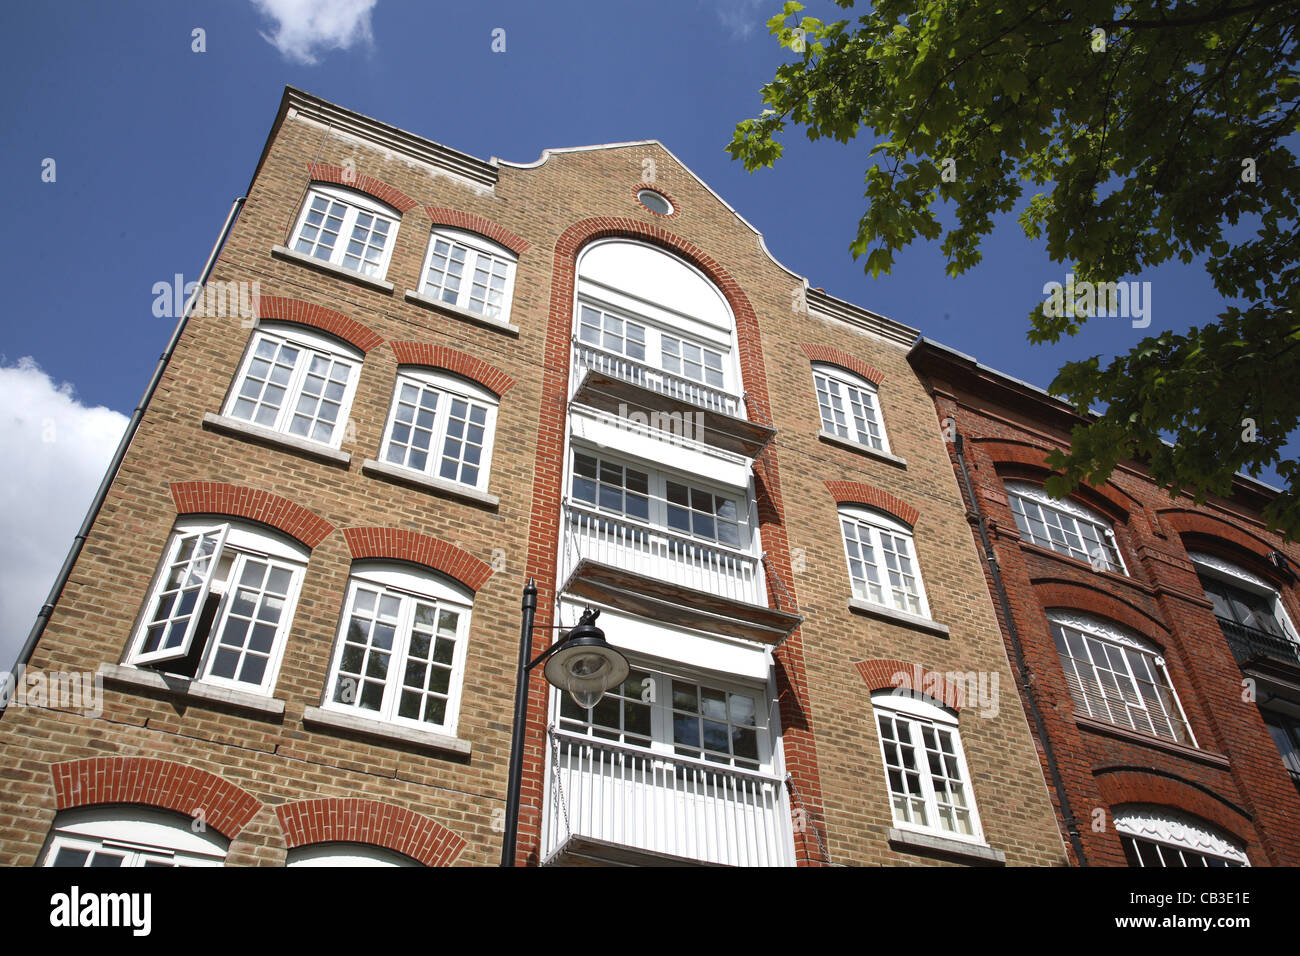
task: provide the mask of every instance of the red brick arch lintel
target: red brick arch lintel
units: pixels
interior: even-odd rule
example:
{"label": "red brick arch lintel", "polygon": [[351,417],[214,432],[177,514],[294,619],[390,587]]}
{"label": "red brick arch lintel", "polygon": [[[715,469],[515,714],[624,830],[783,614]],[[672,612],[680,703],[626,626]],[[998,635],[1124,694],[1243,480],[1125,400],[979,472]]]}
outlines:
{"label": "red brick arch lintel", "polygon": [[931,697],[951,709],[959,712],[964,702],[964,691],[960,684],[949,680],[943,673],[925,668],[918,664],[897,659],[872,659],[857,662],[854,666],[871,691],[894,689],[909,691]]}
{"label": "red brick arch lintel", "polygon": [[387,559],[417,564],[451,577],[476,593],[494,572],[490,565],[457,546],[428,535],[405,529],[382,527],[353,527],[342,530],[354,560],[375,559]]}
{"label": "red brick arch lintel", "polygon": [[276,812],[289,849],[320,843],[339,842],[358,843],[385,848],[414,859],[427,866],[450,866],[468,844],[464,838],[433,819],[400,807],[374,800],[358,798],[321,798],[304,800],[278,806]]}
{"label": "red brick arch lintel", "polygon": [[232,841],[262,807],[262,803],[247,791],[221,777],[193,766],[156,758],[134,757],[100,757],[58,763],[51,767],[58,810],[110,804],[135,804],[174,811],[198,819]]}
{"label": "red brick arch lintel", "polygon": [[244,518],[271,527],[288,535],[309,548],[314,548],[333,531],[333,526],[320,516],[285,498],[267,491],[224,483],[204,481],[171,482],[170,489],[178,514],[210,514]]}
{"label": "red brick arch lintel", "polygon": [[1172,775],[1127,767],[1109,767],[1098,769],[1093,773],[1102,798],[1111,808],[1124,804],[1150,804],[1173,807],[1200,818],[1229,833],[1244,844],[1250,842],[1248,835],[1252,829],[1249,815],[1224,798],[1188,781]]}

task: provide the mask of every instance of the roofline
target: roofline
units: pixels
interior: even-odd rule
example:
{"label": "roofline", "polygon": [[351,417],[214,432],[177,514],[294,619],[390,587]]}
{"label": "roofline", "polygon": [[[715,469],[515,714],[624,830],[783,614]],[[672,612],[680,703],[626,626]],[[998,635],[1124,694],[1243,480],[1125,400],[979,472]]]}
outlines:
{"label": "roofline", "polygon": [[811,313],[858,328],[901,346],[910,346],[918,336],[918,330],[871,310],[812,287],[809,280],[780,262],[767,247],[763,234],[670,149],[657,139],[544,149],[536,161],[522,163],[493,158],[483,160],[330,102],[292,86],[286,85],[279,108],[253,175],[255,180],[283,123],[293,115],[300,115],[334,130],[380,144],[413,160],[449,173],[480,188],[492,189],[498,181],[500,168],[536,169],[555,154],[652,146],[662,150],[755,236],[759,250],[779,269],[799,283]]}
{"label": "roofline", "polygon": [[[1001,386],[1036,401],[1052,406],[1054,410],[1081,422],[1100,416],[1101,412],[1094,410],[1087,416],[1079,414],[1069,402],[1037,386],[979,362],[975,358],[925,336],[919,336],[909,351],[909,360],[926,350],[937,353],[952,364],[964,365]],[[1234,482],[1245,486],[1254,493],[1267,498],[1281,494],[1285,490],[1239,471],[1234,473]],[[1163,440],[1167,446],[1174,447],[1173,443]]]}

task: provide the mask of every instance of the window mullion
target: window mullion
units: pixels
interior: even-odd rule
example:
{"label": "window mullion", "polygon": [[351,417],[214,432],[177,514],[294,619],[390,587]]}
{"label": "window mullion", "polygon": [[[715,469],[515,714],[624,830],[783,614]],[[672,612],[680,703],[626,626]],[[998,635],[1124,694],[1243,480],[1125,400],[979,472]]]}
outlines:
{"label": "window mullion", "polygon": [[297,344],[298,353],[293,372],[285,386],[283,401],[272,427],[278,431],[288,433],[291,419],[298,402],[314,354],[313,350],[302,344]]}
{"label": "window mullion", "polygon": [[386,721],[393,721],[397,712],[401,685],[409,652],[411,632],[415,610],[416,600],[408,595],[385,588],[384,593],[396,595],[401,603],[394,634],[393,645],[389,659],[389,666],[385,681],[385,690],[380,712]]}

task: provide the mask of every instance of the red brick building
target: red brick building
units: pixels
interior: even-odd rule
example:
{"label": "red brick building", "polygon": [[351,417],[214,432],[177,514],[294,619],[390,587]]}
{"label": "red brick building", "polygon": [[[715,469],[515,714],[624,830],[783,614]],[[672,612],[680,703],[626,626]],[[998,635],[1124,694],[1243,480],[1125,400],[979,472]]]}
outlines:
{"label": "red brick building", "polygon": [[1066,403],[924,338],[911,351],[911,362],[932,393],[959,482],[965,487],[971,522],[1013,662],[1073,862],[1091,865],[1297,865],[1300,853],[1300,654],[1295,624],[1300,618],[1296,573],[1300,550],[1267,531],[1259,516],[1271,492],[1256,482],[1240,478],[1230,500],[1212,498],[1203,505],[1159,490],[1138,463],[1123,463],[1101,488],[1084,486],[1063,502],[1044,495],[1047,451],[1066,446],[1077,417]]}
{"label": "red brick building", "polygon": [[1064,865],[1066,856],[931,401],[906,359],[916,331],[815,289],[769,256],[758,233],[657,141],[547,151],[533,163],[482,160],[288,89],[247,193],[234,210],[78,550],[27,646],[26,666],[0,724],[0,863],[56,865],[497,864],[501,853],[522,589],[531,577],[540,589],[533,650],[539,653],[589,605],[630,666],[628,678],[591,709],[531,675],[517,863],[703,863],[741,865],[971,864]]}

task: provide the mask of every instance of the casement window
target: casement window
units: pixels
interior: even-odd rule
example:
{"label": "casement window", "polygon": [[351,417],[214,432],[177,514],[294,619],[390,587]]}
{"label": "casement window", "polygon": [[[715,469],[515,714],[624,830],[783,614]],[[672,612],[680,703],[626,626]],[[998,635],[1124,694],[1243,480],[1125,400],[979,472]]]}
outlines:
{"label": "casement window", "polygon": [[329,337],[297,327],[267,325],[255,331],[226,404],[225,416],[335,448],[341,445],[363,358],[361,353]]}
{"label": "casement window", "polygon": [[750,525],[743,496],[710,487],[702,482],[684,479],[651,469],[641,468],[596,453],[574,449],[571,473],[571,501],[587,509],[625,517],[640,523],[670,530],[699,541],[719,544],[742,551],[751,545]]}
{"label": "casement window", "polygon": [[473,594],[439,574],[390,563],[376,562],[356,565],[349,581],[341,628],[333,654],[324,707],[334,710],[451,735],[455,735],[465,663]]}
{"label": "casement window", "polygon": [[396,210],[359,192],[323,184],[316,184],[309,190],[289,245],[294,251],[376,279],[384,279],[401,217]]}
{"label": "casement window", "polygon": [[344,842],[311,844],[311,845],[289,849],[286,861],[286,867],[417,867],[422,865],[415,860],[400,853],[382,847],[365,844]]}
{"label": "casement window", "polygon": [[1240,567],[1212,555],[1193,552],[1188,554],[1195,567],[1206,595],[1213,603],[1215,616],[1223,623],[1264,633],[1272,637],[1296,642],[1296,631],[1286,612],[1279,592],[1264,580]]}
{"label": "casement window", "polygon": [[487,489],[498,402],[497,396],[478,385],[453,375],[429,370],[408,368],[399,370],[381,451],[383,461],[427,475],[482,490]]}
{"label": "casement window", "polygon": [[973,840],[982,840],[982,833],[959,735],[957,718],[948,710],[917,694],[883,691],[872,694],[872,705],[876,716],[887,784],[895,826]]}
{"label": "casement window", "polygon": [[1112,812],[1115,830],[1120,836],[1128,864],[1135,867],[1177,868],[1186,867],[1241,867],[1250,865],[1243,848],[1233,839],[1224,835],[1203,822],[1167,807],[1135,806],[1116,807]]}
{"label": "casement window", "polygon": [[1078,615],[1053,612],[1048,615],[1051,629],[1076,711],[1089,717],[1190,746],[1197,746],[1158,649],[1136,635],[1103,621]]}
{"label": "casement window", "polygon": [[751,770],[767,769],[771,767],[772,746],[763,703],[764,693],[760,688],[684,676],[671,676],[653,669],[634,665],[622,685],[611,691],[593,708],[582,708],[567,694],[559,694],[560,708],[559,729],[629,746]]}
{"label": "casement window", "polygon": [[69,810],[59,813],[47,844],[42,865],[50,867],[98,868],[223,866],[228,846],[225,839],[207,829],[195,833],[191,819],[151,808],[130,805]]}
{"label": "casement window", "polygon": [[273,690],[309,553],[297,543],[250,525],[206,519],[188,519],[176,524],[125,663],[233,688],[269,694]]}
{"label": "casement window", "polygon": [[509,250],[478,235],[457,230],[436,229],[432,232],[422,272],[421,294],[459,308],[502,323],[508,322],[516,267],[516,258]]}
{"label": "casement window", "polygon": [[860,507],[843,506],[838,510],[854,596],[865,601],[910,614],[926,617],[930,614],[920,573],[915,561],[911,530],[904,524],[882,513]]}
{"label": "casement window", "polygon": [[1058,500],[1051,498],[1042,487],[1025,482],[1007,481],[1005,485],[1014,518],[1024,540],[1091,564],[1095,569],[1127,574],[1110,523],[1100,515],[1070,499]]}
{"label": "casement window", "polygon": [[831,365],[815,363],[813,367],[814,382],[823,430],[833,435],[886,453],[890,451],[880,409],[876,387],[865,379]]}

